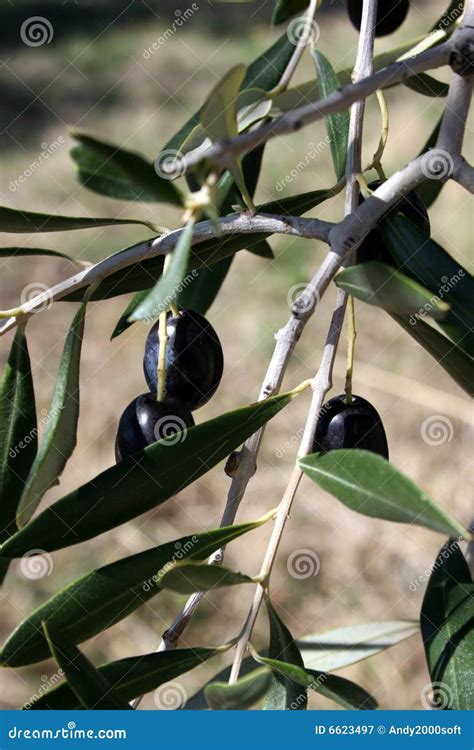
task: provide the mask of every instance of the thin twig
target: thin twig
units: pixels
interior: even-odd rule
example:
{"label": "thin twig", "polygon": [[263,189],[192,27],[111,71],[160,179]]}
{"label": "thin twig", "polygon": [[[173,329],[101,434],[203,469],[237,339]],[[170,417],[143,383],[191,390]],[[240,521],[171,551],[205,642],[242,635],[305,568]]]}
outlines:
{"label": "thin twig", "polygon": [[[264,596],[282,536],[302,475],[297,462],[278,510],[274,527],[260,572],[262,583],[258,583],[253,602],[238,641],[229,682],[234,683],[238,678],[241,666]],[[336,305],[332,316],[321,363],[312,384],[313,394],[298,455],[303,456],[311,452],[319,413],[325,398],[332,386],[332,372],[342,329],[347,301],[347,294],[339,288],[336,293]],[[346,175],[347,190],[345,212],[349,215],[358,203],[359,186],[356,178],[361,169],[361,147],[365,102],[356,102],[351,109]],[[373,63],[373,53],[377,0],[364,0],[356,64],[353,75],[355,81],[364,76],[370,75]]]}

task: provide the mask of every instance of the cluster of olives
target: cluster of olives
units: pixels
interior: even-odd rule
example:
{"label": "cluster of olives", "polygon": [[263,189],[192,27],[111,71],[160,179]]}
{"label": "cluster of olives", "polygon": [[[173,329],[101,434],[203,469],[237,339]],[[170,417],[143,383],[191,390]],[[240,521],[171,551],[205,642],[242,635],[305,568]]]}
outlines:
{"label": "cluster of olives", "polygon": [[362,449],[377,453],[388,460],[389,456],[386,434],[380,417],[375,408],[364,398],[354,395],[349,403],[345,394],[341,394],[331,399],[323,406],[318,420],[312,447],[313,452],[320,452],[324,453],[337,449]]}
{"label": "cluster of olives", "polygon": [[[376,15],[376,21],[375,36],[379,37],[391,34],[399,28],[405,19],[409,9],[410,0],[379,0]],[[348,0],[347,7],[350,19],[354,27],[359,31],[361,26],[363,0]]]}
{"label": "cluster of olives", "polygon": [[156,441],[180,432],[187,427],[194,425],[192,411],[204,405],[216,391],[223,373],[223,351],[217,334],[206,318],[196,311],[183,309],[176,315],[168,312],[166,323],[167,342],[165,357],[165,398],[157,401],[158,377],[157,373],[160,349],[159,322],[151,328],[146,341],[143,366],[149,392],[138,396],[127,406],[120,419],[115,444],[115,454],[117,463]]}

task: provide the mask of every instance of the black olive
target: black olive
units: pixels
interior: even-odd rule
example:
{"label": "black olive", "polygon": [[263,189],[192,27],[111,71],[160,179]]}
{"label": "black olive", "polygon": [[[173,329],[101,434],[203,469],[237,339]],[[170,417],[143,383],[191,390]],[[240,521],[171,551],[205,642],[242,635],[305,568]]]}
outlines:
{"label": "black olive", "polygon": [[[178,317],[168,313],[167,324],[168,339],[166,351],[166,397],[180,399],[192,410],[199,408],[209,400],[217,389],[223,373],[223,351],[217,334],[210,324],[200,313],[188,309],[180,311]],[[147,384],[151,392],[157,393],[157,369],[159,349],[160,348],[158,334],[159,323],[156,323],[149,332],[146,343],[144,359],[144,373]]]}
{"label": "black olive", "polygon": [[[400,211],[424,233],[428,236],[430,235],[430,222],[427,210],[422,200],[416,191],[412,190],[405,196],[400,199],[388,212],[385,216],[389,216],[393,212]],[[356,263],[360,263],[370,261],[379,261],[390,265],[394,265],[394,261],[384,241],[382,232],[377,224],[364,239],[356,252]],[[370,183],[369,188],[374,191],[383,183],[379,180]],[[362,203],[364,199],[360,195],[358,203]]]}
{"label": "black olive", "polygon": [[[391,34],[399,28],[405,19],[408,12],[410,3],[409,0],[379,0],[377,10],[375,36],[378,37]],[[348,0],[347,5],[348,13],[353,26],[360,31],[362,15],[363,0]]]}
{"label": "black olive", "polygon": [[374,452],[388,459],[388,447],[385,431],[380,416],[374,407],[364,398],[354,395],[350,404],[347,403],[345,393],[329,400],[322,408],[318,420],[312,448],[313,452],[326,452],[337,449],[362,449]]}
{"label": "black olive", "polygon": [[137,397],[126,407],[119,421],[115,444],[115,455],[117,463],[156,441],[180,432],[186,428],[194,425],[194,420],[190,411],[183,403],[176,399],[168,399],[159,403],[150,392]]}

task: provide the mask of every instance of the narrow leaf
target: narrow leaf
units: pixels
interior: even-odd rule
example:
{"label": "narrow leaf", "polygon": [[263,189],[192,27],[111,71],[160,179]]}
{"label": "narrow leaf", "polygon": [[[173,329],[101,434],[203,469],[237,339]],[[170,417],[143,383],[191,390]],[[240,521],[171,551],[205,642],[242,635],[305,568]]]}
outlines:
{"label": "narrow leaf", "polygon": [[435,502],[420,488],[385,459],[371,452],[357,449],[330,450],[327,454],[314,453],[299,460],[300,468],[316,483],[351,509],[364,515],[401,523],[412,523],[446,534],[456,533],[468,539],[469,533],[459,521]]}
{"label": "narrow leaf", "polygon": [[474,670],[472,656],[474,652],[474,587],[467,563],[457,543],[451,539],[441,549],[433,568],[421,609],[421,628],[427,661],[433,685],[432,701],[433,707],[455,710],[474,710]]}
{"label": "narrow leaf", "polygon": [[276,0],[276,3],[272,17],[272,24],[277,25],[287,20],[293,16],[305,10],[309,4],[309,0]]}
{"label": "narrow leaf", "polygon": [[215,564],[183,563],[177,563],[170,570],[163,575],[160,585],[165,589],[169,589],[182,594],[187,594],[246,583],[251,583],[256,581],[244,574],[224,568],[223,566]]}
{"label": "narrow leaf", "polygon": [[25,618],[7,640],[3,647],[0,658],[2,664],[10,666],[23,666],[48,658],[48,647],[41,628],[43,620],[53,624],[70,643],[80,643],[113,626],[161,591],[161,582],[164,575],[177,560],[204,560],[216,550],[265,523],[270,517],[266,516],[258,521],[216,529],[182,538],[136,554],[97,569],[68,585]]}
{"label": "narrow leaf", "polygon": [[416,92],[424,96],[434,98],[442,98],[446,97],[449,89],[449,84],[443,82],[425,73],[421,73],[407,79],[404,83],[404,85]]}
{"label": "narrow leaf", "polygon": [[[184,673],[198,666],[217,654],[222,649],[216,648],[186,648],[173,651],[154,653],[130,657],[102,665],[98,669],[99,673],[114,687],[115,693],[119,700],[128,702],[141,695],[155,690],[161,685],[174,680]],[[43,694],[39,699],[33,701],[28,707],[35,710],[74,710],[81,709],[81,703],[66,682]],[[178,687],[177,702],[177,707],[182,707],[186,697],[185,692]]]}
{"label": "narrow leaf", "polygon": [[262,667],[241,678],[233,684],[229,684],[225,682],[214,682],[207,685],[204,690],[207,703],[212,710],[233,710],[249,708],[262,698],[268,689],[272,680],[272,673],[270,669]]}
{"label": "narrow leaf", "polygon": [[355,297],[371,305],[377,306],[387,311],[402,314],[412,314],[425,313],[436,319],[445,319],[450,307],[437,296],[412,279],[387,264],[374,261],[370,261],[359,265],[349,267],[338,274],[335,279],[336,285]]}
{"label": "narrow leaf", "polygon": [[54,658],[72,691],[79,700],[83,708],[91,710],[132,710],[128,702],[117,697],[111,685],[100,671],[96,669],[93,665],[80,651],[77,647],[69,643],[53,628],[46,623],[43,624],[44,633],[50,648],[51,654]]}
{"label": "narrow leaf", "polygon": [[77,424],[79,416],[79,370],[87,302],[83,302],[75,317],[68,334],[61,359],[49,413],[42,441],[27,478],[17,510],[17,524],[20,529],[27,524],[40,502],[45,492],[58,481],[63,470],[76,445]]}
{"label": "narrow leaf", "polygon": [[64,253],[50,249],[46,249],[23,247],[2,247],[0,250],[0,257],[13,257],[36,256],[50,256],[62,258],[76,264],[80,264],[81,262]]}
{"label": "narrow leaf", "polygon": [[452,311],[443,321],[442,326],[450,337],[471,356],[474,356],[474,310],[472,302],[474,298],[474,278],[461,264],[457,262],[435,241],[427,237],[415,225],[402,215],[395,215],[383,221],[381,225],[384,238],[388,248],[401,270],[432,291],[436,295],[448,303]]}
{"label": "narrow leaf", "polygon": [[305,710],[307,706],[307,684],[303,684],[303,690],[300,681],[294,680],[292,676],[275,670],[270,662],[277,659],[287,662],[297,670],[305,667],[301,654],[294,638],[273,607],[269,598],[266,596],[266,606],[269,620],[270,630],[269,659],[261,662],[269,666],[274,672],[274,678],[265,697],[264,706],[265,710]]}
{"label": "narrow leaf", "polygon": [[372,710],[377,708],[377,702],[369,693],[359,686],[345,678],[309,669],[279,660],[257,656],[253,656],[258,662],[266,665],[276,673],[298,685],[302,686],[306,689],[311,689],[349,710]]}
{"label": "narrow leaf", "polygon": [[172,254],[170,263],[167,269],[150,292],[139,304],[129,317],[130,321],[149,320],[159,316],[161,312],[166,311],[172,303],[176,300],[186,275],[195,220],[190,218],[181,234]]}
{"label": "narrow leaf", "polygon": [[142,156],[109,143],[104,142],[82,133],[77,132],[72,134],[78,145],[71,150],[71,156],[78,167],[78,178],[81,183],[94,192],[114,198],[131,201],[136,200],[148,202],[165,202],[178,206],[182,205],[181,195],[171,180],[158,175],[153,164],[145,160]]}
{"label": "narrow leaf", "polygon": [[470,357],[466,352],[431,326],[420,319],[410,316],[410,318],[397,315],[392,315],[395,321],[427,351],[431,354],[438,363],[469,396],[474,396],[474,358]]}
{"label": "narrow leaf", "polygon": [[[333,162],[337,180],[341,179],[345,173],[349,134],[349,126],[350,118],[348,110],[328,115],[324,118],[330,143]],[[341,86],[337,76],[328,59],[316,49],[312,47],[311,52],[317,73],[318,93],[319,98],[324,98],[328,96]]]}
{"label": "narrow leaf", "polygon": [[[4,541],[17,530],[16,521],[16,512],[26,479],[36,455],[37,447],[37,427],[34,390],[27,342],[24,328],[19,326],[16,331],[0,385],[0,541]],[[6,573],[8,563],[0,559],[0,582]]]}
{"label": "narrow leaf", "polygon": [[9,539],[1,549],[1,556],[17,557],[37,546],[37,540],[41,539],[42,550],[49,551],[80,543],[126,522],[159,505],[196,480],[225,458],[251,435],[289,403],[296,393],[290,392],[225,414],[189,429],[181,441],[176,443],[174,438],[161,440],[107,470],[47,508],[26,527]]}
{"label": "narrow leaf", "polygon": [[350,626],[305,636],[298,640],[298,644],[306,667],[320,670],[324,672],[332,672],[363,660],[391,647],[411,636],[419,631],[419,623],[415,621],[403,620],[399,621],[385,621]]}
{"label": "narrow leaf", "polygon": [[51,232],[119,225],[134,224],[141,224],[155,232],[156,230],[153,224],[144,220],[104,218],[59,216],[16,209],[0,206],[0,231],[11,233],[18,233]]}

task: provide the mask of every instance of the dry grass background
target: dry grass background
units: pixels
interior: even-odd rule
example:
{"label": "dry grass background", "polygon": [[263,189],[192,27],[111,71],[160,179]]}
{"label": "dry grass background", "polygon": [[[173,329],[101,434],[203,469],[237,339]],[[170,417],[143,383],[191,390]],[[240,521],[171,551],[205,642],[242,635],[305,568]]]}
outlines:
{"label": "dry grass background", "polygon": [[[154,156],[215,82],[234,63],[254,57],[278,35],[261,24],[242,33],[212,33],[192,20],[146,61],[141,54],[167,27],[166,17],[131,27],[111,28],[98,37],[81,32],[40,48],[17,47],[11,54],[0,79],[41,95],[34,101],[54,113],[44,122],[17,111],[9,131],[20,140],[2,153],[3,204],[43,211],[72,214],[140,216],[174,227],[180,218],[176,211],[151,204],[129,205],[97,196],[76,185],[68,151],[68,124]],[[412,592],[408,585],[430,567],[444,539],[422,528],[386,523],[354,514],[304,479],[289,520],[272,579],[271,592],[274,601],[295,636],[367,621],[418,617],[425,583]],[[354,391],[372,400],[384,419],[393,462],[465,522],[472,514],[472,492],[469,472],[472,459],[472,412],[466,398],[440,367],[380,310],[358,304]],[[268,262],[241,251],[209,316],[223,342],[226,363],[223,381],[215,398],[196,415],[199,422],[255,399],[271,353],[274,333],[288,318],[287,292],[293,285],[306,281],[325,252],[322,244],[274,237],[275,261]],[[132,397],[145,390],[141,363],[146,327],[138,323],[112,343],[109,336],[127,300],[123,297],[89,305],[81,371],[81,414],[77,447],[59,485],[43,501],[48,504],[113,463],[113,445],[118,416]],[[155,544],[218,525],[229,483],[221,464],[163,507],[88,543],[55,553],[52,574],[33,582],[24,578],[14,562],[1,595],[0,636],[5,637],[35,606],[82,573]],[[239,513],[239,520],[255,518],[277,505],[287,482],[296,453],[296,440],[310,399],[307,393],[287,408],[268,427],[257,470]],[[341,672],[372,690],[383,708],[419,708],[421,690],[428,680],[421,640],[416,636],[388,651]],[[95,663],[153,650],[185,598],[164,592],[110,630],[83,646]],[[390,137],[384,164],[388,174],[418,152],[444,105],[403,88],[388,92],[391,117]],[[39,412],[48,408],[62,345],[76,305],[61,303],[30,320],[28,330]],[[218,591],[207,597],[184,637],[183,645],[217,644],[237,633],[252,597],[251,587]],[[3,235],[2,243],[61,249],[91,261],[147,236],[139,227],[41,235],[36,237]],[[465,265],[472,268],[471,239],[472,221],[466,192],[450,183],[430,212],[434,237]],[[323,123],[317,123],[296,135],[269,144],[257,197],[259,202],[280,196],[275,186],[325,133]],[[50,284],[73,272],[67,263],[50,258],[3,261],[0,302],[3,309],[15,304],[24,286],[33,282]],[[333,287],[306,328],[284,381],[288,388],[315,373],[334,297]],[[27,700],[55,669],[50,661],[0,674],[0,705],[13,708]],[[354,59],[357,37],[342,13],[322,17],[320,47],[337,67],[349,67]],[[270,531],[268,526],[229,546],[228,565],[257,574]],[[407,24],[391,38],[376,42],[380,50],[423,32],[444,8],[444,1],[416,2]],[[327,147],[287,188],[286,195],[328,186],[334,181]],[[287,556],[301,547],[315,551],[321,560],[319,575],[297,581],[287,572]],[[423,421],[434,414],[449,418],[453,427],[452,439],[439,446],[426,445],[419,432]],[[8,187],[37,156],[43,142],[51,143],[62,136],[65,144],[14,193]],[[229,655],[179,679],[189,695],[229,660]],[[368,161],[379,137],[379,119],[375,103],[369,102],[364,153]],[[337,198],[312,213],[333,221],[341,216],[342,200]],[[335,374],[333,395],[342,390],[346,339],[343,335]],[[264,647],[267,636],[266,617],[259,618],[254,644]],[[313,70],[309,58],[298,73],[298,81],[311,77]],[[8,336],[0,342],[2,364],[9,352]],[[465,148],[472,153],[472,121]],[[311,698],[311,706],[325,706],[324,700]],[[142,705],[155,707],[150,695]]]}

